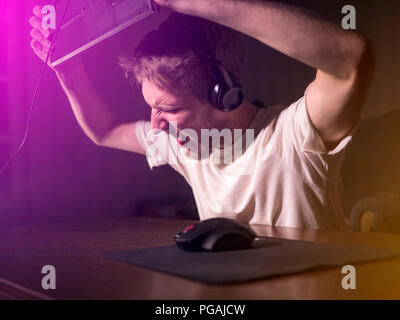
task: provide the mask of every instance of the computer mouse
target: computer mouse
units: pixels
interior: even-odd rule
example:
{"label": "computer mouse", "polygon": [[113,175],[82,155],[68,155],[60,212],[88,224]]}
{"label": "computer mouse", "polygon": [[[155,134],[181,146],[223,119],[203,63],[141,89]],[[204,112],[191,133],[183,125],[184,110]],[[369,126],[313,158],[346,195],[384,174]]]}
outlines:
{"label": "computer mouse", "polygon": [[224,218],[211,218],[189,226],[174,237],[174,239],[179,248],[185,251],[222,251],[248,249],[252,247],[253,242],[257,236],[255,232],[248,226],[242,224],[232,219]]}

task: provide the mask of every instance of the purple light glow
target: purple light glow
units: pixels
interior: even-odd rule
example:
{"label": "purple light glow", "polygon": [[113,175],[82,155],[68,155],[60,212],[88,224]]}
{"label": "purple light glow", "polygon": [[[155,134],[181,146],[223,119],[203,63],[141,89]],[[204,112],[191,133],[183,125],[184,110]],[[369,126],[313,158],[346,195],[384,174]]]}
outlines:
{"label": "purple light glow", "polygon": [[[169,170],[162,169],[158,177],[154,177],[149,171],[136,169],[146,166],[144,158],[135,155],[97,147],[85,136],[74,117],[65,95],[53,71],[47,68],[41,83],[33,110],[32,120],[26,145],[0,178],[0,226],[9,225],[72,220],[97,219],[103,217],[135,215],[136,201],[153,192],[165,196],[177,190],[186,193],[190,192],[186,184],[179,188],[173,188],[157,183],[158,179],[172,182],[182,181]],[[32,15],[32,9],[38,2],[43,5],[49,3],[44,1],[30,0],[8,1],[0,0],[0,32],[0,71],[0,167],[20,145],[26,128],[27,116],[33,93],[43,63],[34,53],[30,46],[31,41],[29,19]],[[121,52],[131,48],[137,43],[149,25],[144,20],[136,32],[125,30],[82,53],[80,56],[94,85],[118,116],[126,121],[130,121],[148,118],[148,109],[143,106],[143,99],[140,92],[133,91],[118,65],[117,56]],[[75,33],[71,39],[63,39],[72,42]],[[58,18],[63,15],[57,12]]]}

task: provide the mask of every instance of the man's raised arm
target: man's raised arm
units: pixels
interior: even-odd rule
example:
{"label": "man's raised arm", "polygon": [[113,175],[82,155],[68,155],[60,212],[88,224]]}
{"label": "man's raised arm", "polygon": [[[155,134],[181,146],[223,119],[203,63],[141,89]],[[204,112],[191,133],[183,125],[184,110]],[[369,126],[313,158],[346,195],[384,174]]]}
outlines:
{"label": "man's raised arm", "polygon": [[154,0],[158,3],[179,12],[207,19],[226,26],[252,37],[290,57],[317,69],[317,76],[307,92],[307,109],[312,122],[319,132],[328,149],[332,149],[357,123],[361,115],[363,105],[371,80],[374,62],[374,56],[373,51],[364,38],[355,32],[346,31],[331,23],[314,16],[307,11],[294,7],[270,1],[237,0]]}
{"label": "man's raised arm", "polygon": [[[75,57],[55,70],[54,70],[69,101],[75,116],[79,124],[87,136],[97,145],[125,150],[142,154],[146,153],[144,149],[139,142],[136,135],[136,123],[129,123],[121,124],[117,122],[114,116],[110,111],[103,98],[97,92],[90,80],[80,59]],[[33,11],[34,15],[29,21],[33,28],[31,32],[32,39],[31,45],[35,53],[42,61],[46,61],[50,43],[47,38],[50,33],[42,28],[41,19],[41,11],[40,6],[35,6]]]}
{"label": "man's raised arm", "polygon": [[124,150],[138,153],[145,154],[146,152],[137,139],[136,133],[135,122],[122,124],[117,122],[113,114],[109,112],[109,108],[105,103],[104,99],[99,95],[93,86],[82,64],[79,59],[74,58],[68,66],[56,71],[58,77],[71,106],[76,119],[83,130],[86,134],[96,145]]}

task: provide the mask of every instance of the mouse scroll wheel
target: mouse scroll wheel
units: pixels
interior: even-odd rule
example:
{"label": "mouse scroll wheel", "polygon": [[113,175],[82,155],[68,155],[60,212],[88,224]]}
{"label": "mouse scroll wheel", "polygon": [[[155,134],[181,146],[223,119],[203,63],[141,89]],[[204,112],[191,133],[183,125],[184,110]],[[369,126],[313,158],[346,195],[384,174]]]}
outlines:
{"label": "mouse scroll wheel", "polygon": [[195,227],[194,225],[190,225],[192,226],[188,226],[188,227],[184,229],[183,233],[187,233],[187,232]]}

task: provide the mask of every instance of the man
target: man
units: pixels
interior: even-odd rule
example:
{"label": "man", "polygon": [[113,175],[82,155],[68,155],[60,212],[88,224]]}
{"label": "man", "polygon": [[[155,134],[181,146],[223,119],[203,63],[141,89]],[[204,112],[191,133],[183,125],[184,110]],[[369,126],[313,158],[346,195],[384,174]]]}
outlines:
{"label": "man", "polygon": [[[341,188],[340,169],[345,149],[358,123],[369,86],[373,67],[373,53],[366,41],[358,34],[346,31],[297,8],[269,1],[209,0],[155,0],[159,5],[168,7],[180,14],[213,22],[254,38],[275,49],[316,69],[316,78],[308,87],[304,96],[288,108],[276,107],[261,109],[245,99],[232,111],[226,112],[214,107],[206,95],[216,66],[210,67],[210,51],[216,55],[209,40],[196,40],[199,33],[191,33],[194,41],[187,41],[187,48],[181,47],[186,41],[174,43],[175,34],[171,34],[161,47],[151,40],[157,38],[157,31],[145,38],[131,57],[125,57],[121,62],[129,77],[134,79],[141,85],[144,98],[151,109],[151,122],[118,124],[90,83],[79,60],[56,72],[68,97],[77,120],[87,135],[98,145],[146,154],[151,167],[168,163],[184,176],[193,190],[201,219],[223,216],[233,218],[245,223],[307,228],[345,228],[345,219],[340,200]],[[244,147],[240,144],[242,153],[228,163],[205,161],[200,152],[204,146],[202,141],[187,148],[195,136],[200,137],[202,129],[254,130],[254,141]],[[47,33],[40,29],[40,8],[35,8],[31,24],[35,27],[32,31],[32,48],[44,60],[48,49]],[[218,148],[210,148],[209,158],[220,159],[227,153],[232,153],[231,143],[225,143]],[[157,134],[151,129],[160,130],[165,134]],[[189,134],[181,133],[187,128],[191,129]],[[168,27],[158,29],[161,34]],[[185,156],[193,160],[185,162]],[[185,29],[183,22],[180,30]]]}

